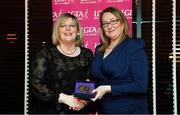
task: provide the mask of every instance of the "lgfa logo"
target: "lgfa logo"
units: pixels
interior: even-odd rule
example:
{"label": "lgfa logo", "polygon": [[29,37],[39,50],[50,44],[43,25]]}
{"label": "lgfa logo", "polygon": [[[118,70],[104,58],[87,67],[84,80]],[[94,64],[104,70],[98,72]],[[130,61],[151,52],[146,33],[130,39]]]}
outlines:
{"label": "lgfa logo", "polygon": [[100,0],[81,0],[80,3],[83,4],[89,4],[96,3],[100,3],[102,1]]}
{"label": "lgfa logo", "polygon": [[124,0],[108,0],[105,2],[109,3],[122,2],[124,2]]}
{"label": "lgfa logo", "polygon": [[126,17],[131,16],[132,16],[132,10],[128,9],[124,10],[121,10]]}
{"label": "lgfa logo", "polygon": [[99,16],[102,11],[103,10],[94,10],[94,19],[99,19]]}
{"label": "lgfa logo", "polygon": [[75,16],[80,20],[87,19],[88,17],[88,10],[87,8],[84,12],[82,11],[69,11],[67,12]]}
{"label": "lgfa logo", "polygon": [[[81,11],[69,11],[67,12],[75,16],[80,20],[87,19],[88,17],[88,10],[87,8],[85,12]],[[58,12],[52,12],[53,20],[54,21],[56,21],[57,17],[63,13],[63,11],[61,10]]]}
{"label": "lgfa logo", "polygon": [[84,26],[86,27],[82,27],[84,35],[87,36],[91,36],[89,35],[93,36],[97,35],[98,31],[99,30],[95,27],[94,27]]}
{"label": "lgfa logo", "polygon": [[75,3],[75,1],[73,0],[54,0],[55,4],[66,4]]}

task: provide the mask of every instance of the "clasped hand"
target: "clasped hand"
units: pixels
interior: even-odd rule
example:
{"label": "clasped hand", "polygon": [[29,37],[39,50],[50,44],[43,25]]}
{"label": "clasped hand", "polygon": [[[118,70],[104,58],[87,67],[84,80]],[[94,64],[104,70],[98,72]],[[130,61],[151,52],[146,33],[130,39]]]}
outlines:
{"label": "clasped hand", "polygon": [[77,98],[72,95],[68,95],[61,93],[59,97],[59,102],[62,103],[63,103],[69,106],[69,109],[72,109],[78,111],[82,109],[83,108],[85,107],[83,106],[86,106],[88,102],[89,101],[87,101],[80,99]]}
{"label": "clasped hand", "polygon": [[76,98],[73,96],[71,96],[68,103],[69,103],[69,109],[72,109],[78,111],[85,107],[87,104],[89,102],[78,98]]}
{"label": "clasped hand", "polygon": [[[59,96],[59,103],[63,103],[69,106],[69,109],[72,109],[78,111],[85,107],[88,103],[88,101],[80,99],[77,98],[72,95],[67,95],[63,93],[62,92]],[[100,99],[107,93],[110,93],[111,91],[111,86],[109,85],[103,85],[101,86],[100,86],[93,90],[92,93],[95,94],[95,97],[90,99],[93,101],[97,101],[95,100]]]}

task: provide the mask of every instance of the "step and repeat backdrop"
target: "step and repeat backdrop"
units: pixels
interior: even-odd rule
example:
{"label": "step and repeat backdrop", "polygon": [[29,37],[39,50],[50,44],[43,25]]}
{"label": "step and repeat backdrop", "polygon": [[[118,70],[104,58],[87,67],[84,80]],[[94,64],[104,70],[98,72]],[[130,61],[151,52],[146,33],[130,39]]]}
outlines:
{"label": "step and repeat backdrop", "polygon": [[[84,46],[91,49],[93,52],[95,48],[99,43],[100,41],[99,34],[99,16],[101,11],[107,7],[111,6],[119,8],[124,14],[127,18],[129,22],[130,26],[130,30],[132,31],[132,0],[52,0],[52,9],[53,23],[55,22],[58,16],[59,15],[66,12],[70,13],[74,15],[78,18],[81,23],[82,28],[84,37]],[[130,33],[132,33],[131,31]]]}

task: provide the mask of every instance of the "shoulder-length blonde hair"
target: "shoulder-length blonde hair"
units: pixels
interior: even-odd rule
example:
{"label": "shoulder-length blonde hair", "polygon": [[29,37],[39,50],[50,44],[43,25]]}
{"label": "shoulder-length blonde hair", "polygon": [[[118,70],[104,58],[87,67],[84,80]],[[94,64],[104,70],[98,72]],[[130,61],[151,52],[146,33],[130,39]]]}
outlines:
{"label": "shoulder-length blonde hair", "polygon": [[78,36],[77,34],[76,40],[76,44],[77,46],[81,46],[83,42],[83,33],[82,32],[80,23],[77,18],[73,15],[69,13],[64,13],[59,16],[58,17],[56,22],[53,28],[52,37],[52,41],[54,45],[58,45],[59,44],[59,40],[61,39],[59,35],[59,30],[60,24],[61,26],[63,22],[69,18],[71,18],[75,23],[77,27],[79,34]]}
{"label": "shoulder-length blonde hair", "polygon": [[108,7],[102,11],[100,15],[100,36],[103,44],[102,45],[99,50],[101,53],[104,53],[110,43],[110,38],[107,37],[104,31],[102,23],[102,17],[104,14],[105,13],[109,12],[116,16],[119,21],[123,26],[122,38],[120,40],[119,38],[119,43],[121,43],[125,38],[130,36],[129,33],[129,25],[127,20],[123,13],[118,9],[114,7]]}

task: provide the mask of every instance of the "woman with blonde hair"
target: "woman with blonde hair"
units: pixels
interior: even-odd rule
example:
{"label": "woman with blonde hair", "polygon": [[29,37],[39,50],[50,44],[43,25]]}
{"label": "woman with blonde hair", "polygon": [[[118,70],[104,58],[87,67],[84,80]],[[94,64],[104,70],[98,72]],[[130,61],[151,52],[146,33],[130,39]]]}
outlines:
{"label": "woman with blonde hair", "polygon": [[81,113],[88,113],[87,108],[89,107],[83,107],[88,104],[86,100],[79,99],[73,96],[75,85],[75,80],[87,80],[86,75],[92,60],[93,56],[92,51],[89,49],[82,47],[83,37],[80,24],[75,16],[68,13],[64,13],[59,16],[54,26],[53,31],[52,38],[53,46],[48,46],[44,47],[39,51],[37,53],[32,63],[31,69],[32,71],[30,82],[31,80],[31,89],[34,95],[38,99],[39,104],[36,103],[33,107],[33,111],[30,113],[40,113],[42,114],[47,113],[51,114],[52,113],[61,114],[59,113],[65,114],[76,113],[80,114]]}

